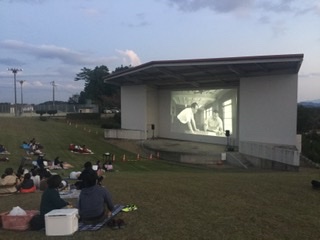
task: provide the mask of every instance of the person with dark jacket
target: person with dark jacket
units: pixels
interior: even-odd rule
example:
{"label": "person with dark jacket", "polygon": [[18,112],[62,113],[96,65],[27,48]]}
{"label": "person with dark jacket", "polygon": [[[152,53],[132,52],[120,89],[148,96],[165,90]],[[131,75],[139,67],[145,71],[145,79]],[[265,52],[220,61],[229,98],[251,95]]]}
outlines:
{"label": "person with dark jacket", "polygon": [[112,201],[112,197],[110,193],[106,188],[101,186],[97,184],[97,179],[95,174],[87,174],[86,177],[86,186],[81,190],[78,203],[79,214],[80,216],[80,221],[88,223],[97,223],[101,222],[106,218],[111,216],[114,206]]}
{"label": "person with dark jacket", "polygon": [[84,164],[84,168],[83,170],[78,178],[79,181],[76,182],[75,185],[77,189],[81,189],[85,187],[87,187],[87,176],[91,175],[95,177],[98,182],[99,185],[103,179],[103,177],[102,176],[98,176],[97,171],[93,170],[93,166],[91,162],[89,161],[88,161]]}
{"label": "person with dark jacket", "polygon": [[53,210],[63,208],[70,204],[61,198],[59,194],[58,189],[61,183],[62,179],[59,175],[53,175],[47,179],[47,184],[48,186],[43,193],[41,198],[40,209],[40,214],[36,217],[32,219],[30,223],[32,231],[33,230],[37,230],[41,229],[45,227],[45,214],[46,214]]}

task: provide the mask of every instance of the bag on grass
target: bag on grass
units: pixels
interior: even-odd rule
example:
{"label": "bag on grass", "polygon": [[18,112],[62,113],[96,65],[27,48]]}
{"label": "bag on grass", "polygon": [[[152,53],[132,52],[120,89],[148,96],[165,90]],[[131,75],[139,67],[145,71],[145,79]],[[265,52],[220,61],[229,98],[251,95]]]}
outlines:
{"label": "bag on grass", "polygon": [[21,208],[18,206],[17,207],[13,207],[11,211],[10,211],[8,215],[11,216],[23,216],[27,215],[26,211]]}

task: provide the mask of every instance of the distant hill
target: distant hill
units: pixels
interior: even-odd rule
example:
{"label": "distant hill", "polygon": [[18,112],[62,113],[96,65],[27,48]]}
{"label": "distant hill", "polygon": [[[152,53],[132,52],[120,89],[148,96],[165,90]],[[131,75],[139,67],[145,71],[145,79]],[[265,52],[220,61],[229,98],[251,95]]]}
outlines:
{"label": "distant hill", "polygon": [[297,104],[299,105],[307,107],[313,107],[317,108],[320,107],[320,99],[316,99],[318,100],[306,101],[304,101]]}

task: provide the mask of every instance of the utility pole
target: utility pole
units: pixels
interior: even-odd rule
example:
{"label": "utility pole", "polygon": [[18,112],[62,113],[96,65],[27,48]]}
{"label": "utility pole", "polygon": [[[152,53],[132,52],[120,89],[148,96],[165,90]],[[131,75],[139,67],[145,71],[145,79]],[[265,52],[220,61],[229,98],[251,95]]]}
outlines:
{"label": "utility pole", "polygon": [[50,82],[53,88],[53,104],[52,102],[54,108],[55,104],[55,90],[56,84],[55,86],[55,81],[51,81],[53,82]]}
{"label": "utility pole", "polygon": [[8,71],[11,71],[14,75],[14,113],[16,118],[17,116],[17,100],[16,85],[16,74],[20,71],[22,71],[22,69],[14,68],[8,68]]}
{"label": "utility pole", "polygon": [[21,86],[21,110],[20,111],[22,115],[23,112],[23,91],[22,87],[24,82],[26,81],[24,80],[20,80],[19,82]]}

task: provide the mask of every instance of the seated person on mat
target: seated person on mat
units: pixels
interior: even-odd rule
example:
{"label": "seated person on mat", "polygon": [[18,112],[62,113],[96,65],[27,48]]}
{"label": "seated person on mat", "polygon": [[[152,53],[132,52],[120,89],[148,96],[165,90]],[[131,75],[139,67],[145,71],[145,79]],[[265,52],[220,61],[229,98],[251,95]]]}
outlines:
{"label": "seated person on mat", "polygon": [[20,185],[20,181],[18,177],[14,174],[13,168],[6,168],[5,171],[5,173],[1,176],[0,181],[0,193],[13,193],[17,192],[17,187]]}
{"label": "seated person on mat", "polygon": [[36,187],[32,179],[31,178],[31,174],[29,173],[25,173],[23,177],[23,181],[21,183],[19,187],[19,191],[22,193],[29,193],[34,192],[36,191]]}
{"label": "seated person on mat", "polygon": [[55,209],[60,209],[65,207],[70,204],[61,198],[59,194],[58,189],[59,188],[62,181],[62,179],[60,175],[51,175],[47,180],[47,184],[48,186],[44,191],[41,198],[40,209],[40,215],[44,217],[45,214]]}
{"label": "seated person on mat", "polygon": [[114,208],[111,195],[109,191],[104,187],[97,184],[97,179],[95,174],[86,174],[85,185],[82,189],[80,193],[78,204],[79,213],[80,217],[80,221],[85,222],[83,223],[93,224],[101,222],[112,215],[112,212]]}
{"label": "seated person on mat", "polygon": [[59,194],[58,189],[60,185],[62,180],[60,176],[58,175],[51,175],[47,180],[47,184],[48,186],[43,193],[41,198],[40,207],[40,214],[33,217],[30,221],[30,228],[33,230],[39,230],[44,228],[45,226],[45,214],[49,213],[51,211],[56,209],[60,209],[70,205],[69,203],[62,199],[61,198]]}
{"label": "seated person on mat", "polygon": [[77,189],[82,189],[86,184],[86,177],[89,173],[89,175],[94,175],[98,181],[98,184],[101,184],[102,179],[103,181],[103,176],[98,176],[97,171],[93,170],[93,166],[91,162],[89,161],[88,161],[84,164],[84,168],[83,170],[78,178],[79,181],[76,182],[75,185]]}

